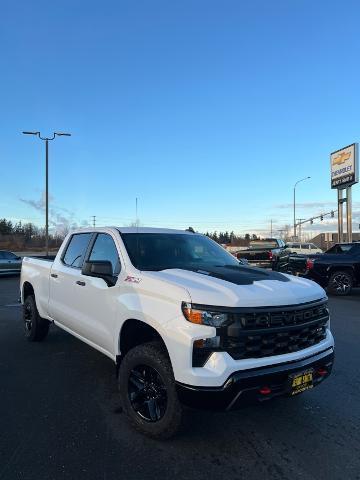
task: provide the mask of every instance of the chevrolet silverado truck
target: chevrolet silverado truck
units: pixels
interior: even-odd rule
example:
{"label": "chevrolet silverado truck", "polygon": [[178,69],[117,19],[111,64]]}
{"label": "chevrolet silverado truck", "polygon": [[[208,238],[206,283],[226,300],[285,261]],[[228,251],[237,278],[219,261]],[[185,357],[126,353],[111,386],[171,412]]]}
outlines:
{"label": "chevrolet silverado truck", "polygon": [[263,402],[278,396],[295,396],[322,383],[331,373],[334,354],[334,343],[330,328],[329,311],[324,290],[314,282],[289,275],[242,265],[219,245],[204,235],[187,231],[145,228],[120,228],[110,227],[75,231],[67,235],[54,261],[30,258],[23,259],[20,285],[25,335],[29,341],[41,341],[47,336],[50,325],[54,324],[111,358],[116,367],[122,410],[138,431],[157,438],[168,438],[176,432],[181,422],[182,404],[208,409],[233,409],[250,402]]}
{"label": "chevrolet silverado truck", "polygon": [[269,239],[254,240],[250,241],[249,249],[239,251],[237,255],[237,259],[244,259],[248,261],[250,265],[267,268],[271,268],[276,271],[282,263],[286,262],[289,255],[289,252],[285,250],[285,244],[282,239],[271,238]]}

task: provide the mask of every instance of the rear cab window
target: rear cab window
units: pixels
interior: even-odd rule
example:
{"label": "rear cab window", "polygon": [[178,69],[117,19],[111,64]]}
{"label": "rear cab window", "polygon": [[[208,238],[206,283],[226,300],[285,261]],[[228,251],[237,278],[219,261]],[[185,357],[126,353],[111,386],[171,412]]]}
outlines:
{"label": "rear cab window", "polygon": [[67,266],[74,268],[81,268],[83,263],[86,252],[91,238],[94,233],[81,233],[72,235],[68,244],[65,252],[62,258],[63,263]]}

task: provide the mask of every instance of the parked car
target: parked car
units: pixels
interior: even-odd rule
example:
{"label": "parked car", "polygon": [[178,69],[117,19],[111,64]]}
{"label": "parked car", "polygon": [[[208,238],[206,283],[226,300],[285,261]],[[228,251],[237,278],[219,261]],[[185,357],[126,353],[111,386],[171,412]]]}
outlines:
{"label": "parked car", "polygon": [[306,257],[306,270],[305,277],[314,280],[322,286],[327,289],[329,293],[336,295],[347,295],[351,293],[353,287],[360,286],[360,242],[337,244],[321,255],[311,256]]}
{"label": "parked car", "polygon": [[12,252],[4,250],[0,250],[0,275],[3,274],[20,273],[21,269],[22,262],[22,258],[18,256]]}
{"label": "parked car", "polygon": [[268,239],[251,241],[249,248],[238,252],[237,257],[239,259],[245,259],[252,265],[260,267],[271,268],[274,270],[278,269],[279,265],[289,254],[285,249],[285,244],[282,239],[270,238]]}
{"label": "parked car", "polygon": [[230,410],[249,402],[266,401],[278,396],[295,396],[319,384],[331,374],[335,344],[330,329],[327,300],[324,290],[314,282],[280,273],[242,265],[219,245],[204,235],[187,231],[144,228],[111,228],[80,229],[67,235],[54,261],[37,258],[24,258],[20,284],[25,336],[31,341],[42,341],[48,333],[49,325],[53,323],[111,358],[117,366],[120,400],[123,411],[137,430],[154,437],[165,438],[174,434],[181,423],[182,403],[201,408]]}
{"label": "parked car", "polygon": [[323,250],[316,246],[315,244],[311,243],[288,242],[285,246],[286,251],[293,254],[314,254],[323,253]]}

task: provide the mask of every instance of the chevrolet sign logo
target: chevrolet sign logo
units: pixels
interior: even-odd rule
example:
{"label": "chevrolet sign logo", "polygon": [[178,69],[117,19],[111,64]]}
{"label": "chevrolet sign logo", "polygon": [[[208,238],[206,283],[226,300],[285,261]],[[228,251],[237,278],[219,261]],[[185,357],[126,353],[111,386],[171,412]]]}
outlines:
{"label": "chevrolet sign logo", "polygon": [[333,157],[332,164],[333,165],[340,165],[344,163],[350,158],[351,154],[351,152],[342,152],[334,158]]}

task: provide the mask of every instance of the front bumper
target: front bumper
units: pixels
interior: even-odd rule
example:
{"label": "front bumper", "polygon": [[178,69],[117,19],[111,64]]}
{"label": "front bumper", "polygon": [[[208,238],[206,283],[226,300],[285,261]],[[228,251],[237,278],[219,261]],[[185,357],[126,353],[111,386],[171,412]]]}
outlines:
{"label": "front bumper", "polygon": [[185,404],[192,407],[205,409],[224,410],[236,409],[241,406],[259,401],[266,401],[277,396],[285,396],[290,394],[289,383],[289,375],[307,370],[313,370],[313,386],[315,387],[331,374],[334,358],[334,351],[332,347],[318,354],[298,361],[289,362],[269,367],[264,367],[234,372],[221,387],[202,387],[187,385],[181,383],[177,383],[177,389],[180,401]]}

